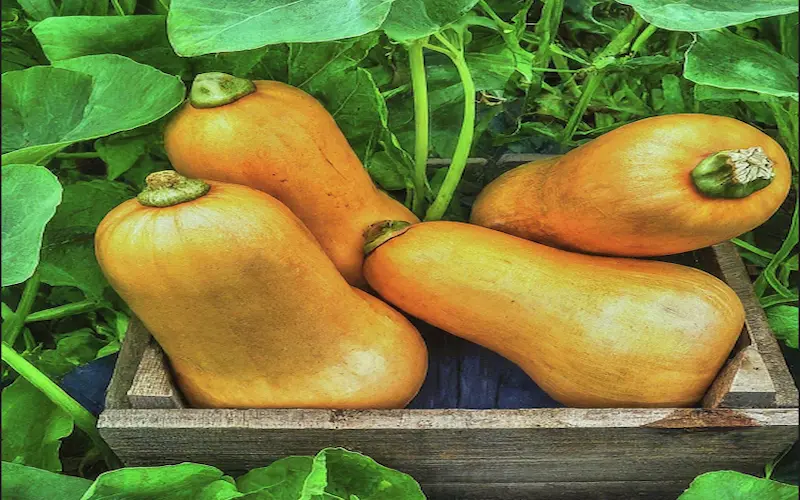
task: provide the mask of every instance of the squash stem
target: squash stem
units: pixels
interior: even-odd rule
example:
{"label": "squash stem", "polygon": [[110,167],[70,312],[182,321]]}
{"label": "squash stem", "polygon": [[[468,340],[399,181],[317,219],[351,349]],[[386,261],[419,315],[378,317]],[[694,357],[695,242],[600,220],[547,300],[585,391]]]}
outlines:
{"label": "squash stem", "polygon": [[145,180],[147,187],[136,197],[140,204],[151,207],[168,207],[194,200],[203,196],[210,190],[210,185],[198,179],[189,179],[170,169],[149,174]]}
{"label": "squash stem", "polygon": [[364,250],[365,255],[368,255],[380,246],[391,239],[404,233],[411,227],[411,223],[405,221],[385,220],[370,225],[364,233],[364,237],[365,241]]}
{"label": "squash stem", "polygon": [[200,73],[195,78],[191,87],[189,101],[192,106],[196,108],[212,108],[229,104],[256,91],[255,83],[247,79],[235,77],[228,74],[218,72]]}
{"label": "squash stem", "polygon": [[451,162],[444,180],[432,205],[428,208],[424,220],[428,221],[441,219],[453,198],[454,194],[463,174],[471,148],[473,138],[475,122],[475,85],[463,54],[445,39],[437,33],[436,37],[448,50],[442,50],[437,47],[438,51],[443,52],[450,58],[456,67],[460,76],[464,93],[464,114],[462,124],[457,143]]}
{"label": "squash stem", "polygon": [[427,163],[429,148],[429,112],[426,77],[424,61],[423,47],[427,42],[427,38],[413,41],[408,47],[413,93],[415,129],[415,166],[413,182],[414,188],[412,210],[418,217],[424,213],[428,182],[427,179]]}
{"label": "squash stem", "polygon": [[23,290],[19,305],[16,310],[8,319],[3,322],[2,329],[2,340],[13,346],[22,330],[35,301],[41,282],[39,272],[35,272],[27,281]]}
{"label": "squash stem", "polygon": [[94,445],[102,454],[108,466],[112,468],[119,468],[122,464],[100,435],[96,426],[97,422],[95,417],[54,382],[3,341],[1,354],[3,361],[40,391],[57,406],[71,416],[76,426],[88,436]]}

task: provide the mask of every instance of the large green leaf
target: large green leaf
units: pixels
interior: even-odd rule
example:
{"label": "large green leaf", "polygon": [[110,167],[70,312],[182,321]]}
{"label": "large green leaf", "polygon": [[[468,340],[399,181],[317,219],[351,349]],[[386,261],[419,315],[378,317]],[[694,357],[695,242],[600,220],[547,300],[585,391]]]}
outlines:
{"label": "large green leaf", "polygon": [[85,16],[51,17],[35,25],[33,31],[48,59],[52,62],[93,54],[117,54],[126,56],[138,62],[150,65],[166,73],[188,76],[189,66],[188,61],[177,56],[170,46],[166,31],[166,16],[152,15],[137,15],[135,16]]}
{"label": "large green leaf", "polygon": [[368,500],[424,500],[425,497],[416,481],[406,474],[379,464],[367,456],[339,448],[327,448],[322,450],[314,457],[289,457],[275,462],[267,467],[256,469],[241,477],[236,481],[240,491],[250,494],[245,498],[263,499],[265,500],[334,498]]}
{"label": "large green leaf", "polygon": [[13,383],[2,391],[2,460],[57,472],[62,470],[59,454],[61,439],[71,434],[73,429],[73,422],[70,416],[58,407],[40,391],[23,378],[19,376]]}
{"label": "large green leaf", "polygon": [[2,287],[26,281],[34,272],[39,262],[44,230],[46,225],[54,215],[62,197],[62,188],[56,176],[43,167],[32,165],[14,165],[2,166]]}
{"label": "large green leaf", "polygon": [[104,500],[108,499],[147,500],[153,499],[166,500],[226,500],[243,496],[237,490],[233,480],[214,467],[190,463],[184,463],[176,465],[157,467],[130,467],[102,473],[80,500]]}
{"label": "large green leaf", "polygon": [[667,30],[695,32],[709,30],[748,22],[756,19],[798,12],[798,3],[794,0],[694,0],[690,1],[682,0],[616,0],[620,3],[632,6],[645,20],[654,25]]}
{"label": "large green leaf", "polygon": [[697,33],[693,44],[687,52],[683,76],[696,83],[724,89],[750,91],[780,97],[789,97],[798,100],[798,68],[796,63],[762,44],[736,35],[727,30]]}
{"label": "large green leaf", "polygon": [[290,498],[298,498],[306,479],[312,470],[313,458],[306,456],[291,456],[276,461],[268,466],[255,469],[236,479],[238,490],[244,493],[250,493],[252,497],[268,500]]}
{"label": "large green leaf", "polygon": [[2,495],[4,500],[78,500],[90,486],[92,482],[83,478],[50,472],[40,469],[3,461],[2,466]]}
{"label": "large green leaf", "polygon": [[382,28],[389,37],[398,41],[405,42],[430,35],[440,30],[446,25],[454,22],[470,10],[479,0],[394,0],[391,8]]}
{"label": "large green leaf", "polygon": [[88,182],[80,182],[65,186],[63,203],[58,207],[55,215],[45,231],[40,270],[42,281],[55,286],[59,285],[74,286],[83,290],[91,298],[100,298],[107,284],[94,255],[94,233],[99,223],[109,211],[135,194],[129,187],[122,183],[100,180],[95,180]]}
{"label": "large green leaf", "polygon": [[688,489],[677,500],[753,500],[758,499],[781,500],[796,500],[798,496],[798,487],[748,475],[733,471],[716,471],[703,474],[694,479]]}
{"label": "large green leaf", "polygon": [[246,50],[277,43],[330,41],[358,36],[376,30],[384,21],[391,5],[391,0],[299,0],[288,2],[284,0],[265,0],[258,2],[239,0],[226,0],[210,3],[205,0],[173,0],[168,15],[168,27],[169,37],[176,52],[182,56],[194,56],[212,53]]}
{"label": "large green leaf", "polygon": [[184,84],[178,78],[119,55],[104,54],[86,56],[55,62],[52,67],[34,67],[21,71],[8,72],[2,75],[2,99],[3,163],[38,163],[59,150],[75,142],[97,138],[148,124],[162,117],[182,103],[185,92]]}

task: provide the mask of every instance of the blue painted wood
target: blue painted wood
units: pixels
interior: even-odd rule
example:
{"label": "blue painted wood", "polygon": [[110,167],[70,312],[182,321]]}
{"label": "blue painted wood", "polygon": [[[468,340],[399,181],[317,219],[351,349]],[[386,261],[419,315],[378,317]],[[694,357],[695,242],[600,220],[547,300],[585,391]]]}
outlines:
{"label": "blue painted wood", "polygon": [[518,366],[499,355],[478,345],[457,337],[418,320],[412,319],[427,343],[429,354],[429,366],[428,375],[420,391],[407,408],[420,409],[439,409],[450,408],[473,409],[507,409],[557,407],[564,406],[552,399],[529,378]]}

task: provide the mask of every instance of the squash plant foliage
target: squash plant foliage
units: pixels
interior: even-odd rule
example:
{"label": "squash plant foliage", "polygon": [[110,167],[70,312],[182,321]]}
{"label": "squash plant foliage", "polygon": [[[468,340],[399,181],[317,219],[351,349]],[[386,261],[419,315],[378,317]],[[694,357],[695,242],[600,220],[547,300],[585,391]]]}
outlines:
{"label": "squash plant foliage", "polygon": [[[95,261],[92,242],[97,224],[108,211],[140,190],[147,173],[168,168],[161,137],[166,117],[183,102],[187,85],[197,73],[220,71],[247,78],[281,80],[311,93],[327,107],[376,182],[424,219],[466,220],[476,192],[499,173],[493,163],[501,154],[527,152],[559,153],[635,119],[667,113],[698,112],[731,116],[761,128],[779,141],[790,155],[794,169],[793,190],[783,208],[765,225],[734,240],[754,273],[754,286],[776,334],[782,339],[789,362],[797,364],[798,238],[797,187],[798,145],[798,11],[795,0],[697,0],[689,3],[676,0],[358,0],[248,1],[162,0],[9,0],[2,3],[2,212],[3,468],[20,498],[34,498],[30,484],[52,485],[65,498],[100,498],[110,494],[133,495],[129,485],[142,482],[141,471],[125,469],[101,475],[94,484],[52,471],[93,477],[117,462],[94,429],[96,408],[70,379],[114,355],[122,340],[131,313],[107,285]],[[153,473],[140,494],[147,496],[167,484],[192,484],[200,498],[385,498],[333,480],[347,474],[347,452],[328,450],[313,458],[289,458],[234,481],[211,467],[187,464]],[[762,478],[723,476],[698,477],[685,498],[716,498],[722,484],[736,484],[739,492],[772,491],[777,499],[787,491]],[[257,492],[249,486],[283,480],[299,487],[280,497]],[[364,457],[356,476],[376,478],[389,473]],[[428,157],[453,158],[449,168],[425,166]],[[409,487],[391,498],[423,498],[409,481]],[[489,158],[487,166],[468,167],[467,157]],[[772,475],[781,480],[780,466]]]}

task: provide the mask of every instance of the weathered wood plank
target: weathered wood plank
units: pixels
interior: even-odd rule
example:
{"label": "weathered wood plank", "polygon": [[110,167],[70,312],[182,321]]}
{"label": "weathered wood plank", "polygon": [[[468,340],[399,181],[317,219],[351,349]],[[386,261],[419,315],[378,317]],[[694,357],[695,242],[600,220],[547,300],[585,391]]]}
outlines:
{"label": "weathered wood plank", "polygon": [[127,397],[127,393],[133,382],[144,351],[151,341],[152,337],[139,320],[134,317],[130,322],[123,341],[106,395],[105,409],[126,409],[131,407]]}
{"label": "weathered wood plank", "polygon": [[429,500],[528,500],[535,499],[558,500],[620,500],[635,499],[658,500],[675,500],[688,486],[688,481],[606,481],[602,482],[593,482],[491,483],[444,483],[426,484],[423,489]]}
{"label": "weathered wood plank", "polygon": [[712,251],[724,280],[738,295],[744,306],[746,314],[746,327],[750,343],[755,349],[756,353],[748,354],[730,388],[728,397],[721,400],[720,405],[724,407],[760,406],[763,402],[768,385],[764,378],[766,374],[775,390],[773,402],[768,407],[791,408],[798,408],[798,392],[776,339],[770,328],[764,312],[754,293],[748,273],[733,244],[728,242],[712,246]]}
{"label": "weathered wood plank", "polygon": [[539,482],[586,481],[688,480],[707,470],[731,469],[754,473],[797,438],[797,412],[787,409],[735,410],[661,409],[625,410],[594,410],[565,408],[520,410],[405,410],[381,411],[273,410],[116,410],[103,413],[99,425],[100,433],[129,466],[175,463],[187,460],[214,465],[232,474],[263,465],[289,454],[312,454],[326,446],[340,446],[368,454],[381,463],[410,473],[422,483]]}
{"label": "weathered wood plank", "polygon": [[132,408],[171,409],[184,408],[185,406],[179,391],[174,384],[170,369],[163,351],[156,341],[151,338],[143,353],[142,358],[131,386],[127,393],[128,400]]}

